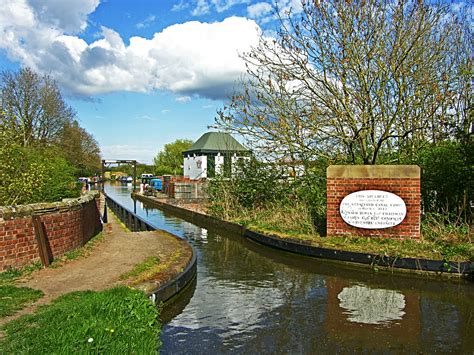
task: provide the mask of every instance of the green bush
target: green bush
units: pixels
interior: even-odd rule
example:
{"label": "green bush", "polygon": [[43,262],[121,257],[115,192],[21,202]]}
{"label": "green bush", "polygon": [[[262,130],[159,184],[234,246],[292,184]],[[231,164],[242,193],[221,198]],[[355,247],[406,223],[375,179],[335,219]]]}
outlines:
{"label": "green bush", "polygon": [[421,191],[423,207],[425,214],[435,213],[447,223],[472,223],[472,215],[470,203],[474,202],[474,146],[472,143],[466,144],[462,144],[458,142],[445,142],[444,144],[428,147],[418,153],[417,162],[422,170]]}
{"label": "green bush", "polygon": [[63,198],[79,196],[80,189],[76,182],[75,169],[53,150],[45,148],[22,147],[12,142],[6,133],[2,132],[0,135],[0,205],[15,205],[39,202],[49,202],[61,200]]}

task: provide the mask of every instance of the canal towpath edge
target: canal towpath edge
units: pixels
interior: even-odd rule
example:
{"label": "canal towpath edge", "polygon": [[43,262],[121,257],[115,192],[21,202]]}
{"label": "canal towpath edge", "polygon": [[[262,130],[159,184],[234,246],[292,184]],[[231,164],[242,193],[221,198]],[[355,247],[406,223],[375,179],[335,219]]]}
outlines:
{"label": "canal towpath edge", "polygon": [[103,225],[103,240],[95,246],[87,255],[68,261],[56,268],[49,267],[36,271],[25,279],[18,280],[15,285],[19,287],[28,287],[42,291],[45,295],[33,304],[12,315],[0,320],[0,327],[9,322],[23,315],[34,313],[38,306],[48,304],[58,297],[71,292],[88,290],[99,291],[121,285],[131,286],[133,280],[120,280],[121,276],[133,270],[135,266],[152,257],[159,258],[159,264],[164,266],[160,271],[146,280],[132,286],[149,294],[158,289],[178,276],[188,265],[192,259],[193,253],[191,246],[184,240],[164,231],[153,231],[131,232],[124,227],[113,213],[108,209],[108,222]]}

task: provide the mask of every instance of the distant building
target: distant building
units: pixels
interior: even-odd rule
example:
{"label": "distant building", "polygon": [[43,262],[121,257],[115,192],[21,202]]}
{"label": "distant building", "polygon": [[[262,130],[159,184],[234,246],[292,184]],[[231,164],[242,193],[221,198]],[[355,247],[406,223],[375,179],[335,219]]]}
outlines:
{"label": "distant building", "polygon": [[208,132],[203,135],[187,150],[183,152],[184,162],[183,168],[184,176],[192,180],[198,180],[204,178],[211,178],[221,174],[228,177],[230,176],[236,164],[239,159],[249,159],[250,151],[243,146],[229,134],[220,132]]}

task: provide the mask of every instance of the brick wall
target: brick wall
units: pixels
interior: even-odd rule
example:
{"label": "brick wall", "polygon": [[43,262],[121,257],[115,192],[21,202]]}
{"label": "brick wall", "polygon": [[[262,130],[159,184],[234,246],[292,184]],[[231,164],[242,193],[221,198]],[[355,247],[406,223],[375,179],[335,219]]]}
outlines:
{"label": "brick wall", "polygon": [[[371,166],[328,166],[327,175],[327,236],[334,236],[343,235],[388,237],[399,239],[413,238],[420,239],[420,168],[416,166],[399,165]],[[340,215],[339,210],[342,199],[349,194],[361,190],[381,190],[396,194],[405,202],[407,213],[401,224],[393,227],[381,229],[364,229],[351,226],[344,221]]]}
{"label": "brick wall", "polygon": [[38,215],[45,228],[48,243],[53,258],[61,256],[67,252],[82,246],[101,230],[102,226],[100,221],[99,202],[97,193],[90,193],[80,198],[62,202],[25,205],[13,207],[0,207],[0,272],[10,267],[20,267],[40,260],[38,247],[32,220],[32,215]]}

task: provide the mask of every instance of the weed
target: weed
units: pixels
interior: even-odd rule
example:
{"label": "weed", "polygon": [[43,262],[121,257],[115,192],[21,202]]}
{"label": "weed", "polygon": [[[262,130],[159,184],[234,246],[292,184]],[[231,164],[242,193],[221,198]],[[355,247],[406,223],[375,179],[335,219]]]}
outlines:
{"label": "weed", "polygon": [[159,258],[154,256],[155,257],[150,257],[145,260],[145,261],[134,266],[134,268],[130,271],[121,275],[119,278],[121,280],[126,280],[133,277],[136,277],[145,272],[149,270],[160,262]]}

